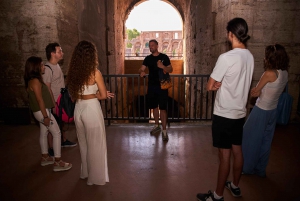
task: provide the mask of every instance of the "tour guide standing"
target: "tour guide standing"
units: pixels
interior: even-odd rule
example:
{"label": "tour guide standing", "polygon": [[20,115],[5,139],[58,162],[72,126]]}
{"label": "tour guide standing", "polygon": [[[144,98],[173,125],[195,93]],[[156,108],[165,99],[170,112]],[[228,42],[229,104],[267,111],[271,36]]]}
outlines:
{"label": "tour guide standing", "polygon": [[171,73],[173,70],[168,56],[159,52],[158,51],[158,42],[154,39],[149,41],[149,46],[151,54],[147,56],[144,60],[142,65],[139,71],[141,77],[145,77],[145,70],[147,66],[149,70],[148,83],[147,101],[149,109],[153,109],[153,113],[155,121],[155,125],[149,133],[153,134],[162,130],[159,125],[159,114],[160,112],[160,117],[163,129],[162,133],[162,137],[163,141],[168,141],[168,136],[166,130],[167,114],[166,109],[167,111],[168,94],[168,90],[162,90],[160,86],[159,75],[159,70],[162,69],[166,73]]}
{"label": "tour guide standing", "polygon": [[[209,79],[207,86],[207,91],[217,90],[214,106],[214,111],[212,127],[213,146],[219,148],[219,159],[220,161],[218,173],[217,187],[214,193],[210,191],[205,194],[198,194],[197,197],[199,201],[223,201],[223,193],[225,186],[235,198],[241,196],[241,192],[238,186],[243,166],[243,157],[241,147],[244,121],[246,114],[246,105],[254,68],[254,61],[253,56],[247,48],[246,50],[246,41],[250,38],[247,34],[248,28],[246,21],[241,18],[234,18],[228,22],[227,29],[227,35],[229,43],[232,45],[232,50],[220,55]],[[231,151],[233,154],[233,182],[227,181],[230,170],[230,165]]]}

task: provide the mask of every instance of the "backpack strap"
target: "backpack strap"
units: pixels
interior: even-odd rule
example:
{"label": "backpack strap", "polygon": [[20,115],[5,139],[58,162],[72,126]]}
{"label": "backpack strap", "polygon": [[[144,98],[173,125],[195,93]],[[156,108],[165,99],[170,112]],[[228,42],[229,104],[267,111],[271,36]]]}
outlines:
{"label": "backpack strap", "polygon": [[44,66],[48,67],[51,71],[53,76],[53,71],[51,67],[50,66],[45,64]]}
{"label": "backpack strap", "polygon": [[48,65],[45,64],[44,66],[49,68],[50,69],[52,73],[52,77],[51,82],[53,79],[53,72],[52,68]]}

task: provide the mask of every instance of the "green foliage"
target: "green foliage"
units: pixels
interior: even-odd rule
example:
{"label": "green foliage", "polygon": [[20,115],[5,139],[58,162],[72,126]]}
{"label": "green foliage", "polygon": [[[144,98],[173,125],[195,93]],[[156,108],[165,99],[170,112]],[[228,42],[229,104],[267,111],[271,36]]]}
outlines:
{"label": "green foliage", "polygon": [[128,40],[133,40],[131,39],[135,38],[140,35],[140,32],[137,31],[137,29],[132,29],[134,30],[128,29],[126,29],[126,33],[128,36]]}
{"label": "green foliage", "polygon": [[132,48],[132,43],[127,43],[126,46],[128,48]]}
{"label": "green foliage", "polygon": [[172,52],[173,57],[174,56],[176,52],[176,50],[175,48]]}

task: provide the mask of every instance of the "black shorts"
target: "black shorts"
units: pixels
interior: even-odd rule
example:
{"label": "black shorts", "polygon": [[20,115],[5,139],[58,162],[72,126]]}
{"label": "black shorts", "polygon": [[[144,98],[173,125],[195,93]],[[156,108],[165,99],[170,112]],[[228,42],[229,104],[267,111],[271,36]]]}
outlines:
{"label": "black shorts", "polygon": [[245,118],[237,119],[231,119],[223,117],[217,115],[213,115],[212,129],[213,145],[214,147],[226,149],[231,149],[233,144],[234,145],[242,145],[243,127],[245,120]]}
{"label": "black shorts", "polygon": [[163,90],[159,87],[161,86],[148,86],[147,99],[147,104],[149,109],[153,109],[159,107],[160,110],[167,110],[168,94],[168,90]]}

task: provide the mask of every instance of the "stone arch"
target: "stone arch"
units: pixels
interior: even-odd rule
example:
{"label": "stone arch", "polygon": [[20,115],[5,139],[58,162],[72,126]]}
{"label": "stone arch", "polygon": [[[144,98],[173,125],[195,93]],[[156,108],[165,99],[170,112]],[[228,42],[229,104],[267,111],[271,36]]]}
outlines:
{"label": "stone arch", "polygon": [[165,51],[168,52],[169,43],[167,42],[163,42],[162,47],[162,51],[165,52]]}
{"label": "stone arch", "polygon": [[138,42],[134,44],[134,48],[135,52],[140,51],[141,47],[141,43],[139,42]]}
{"label": "stone arch", "polygon": [[[211,70],[205,66],[204,68],[200,67],[205,64],[209,65],[209,60],[215,60],[208,55],[210,54],[203,54],[202,46],[200,46],[202,38],[209,38],[210,32],[205,31],[210,27],[212,1],[205,1],[201,2],[194,0],[161,0],[172,6],[179,14],[182,20],[182,41],[180,45],[182,44],[182,48],[178,50],[183,57],[183,73],[187,74],[206,73]],[[114,46],[117,51],[114,58],[115,66],[109,67],[118,74],[124,73],[124,62],[125,58],[124,53],[125,27],[126,29],[125,23],[132,9],[140,4],[144,2],[144,0],[116,0],[116,4],[114,7],[114,26],[110,28],[114,29],[115,42]],[[210,48],[210,40],[205,40],[205,48]]]}
{"label": "stone arch", "polygon": [[174,41],[172,44],[172,50],[177,49],[179,44],[179,42],[178,41]]}
{"label": "stone arch", "polygon": [[[125,19],[124,22],[126,21],[132,9],[136,6],[137,6],[142,3],[148,0],[133,0],[128,4],[128,8],[127,6],[125,13],[124,11],[123,19]],[[178,12],[182,19],[183,24],[184,22],[184,13],[182,7],[182,5],[177,3],[176,0],[175,1],[169,0],[171,1],[165,0],[161,0],[169,4],[170,5]]]}

